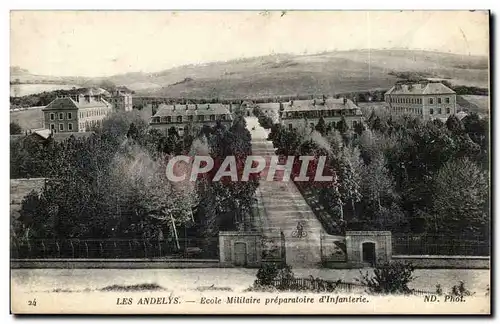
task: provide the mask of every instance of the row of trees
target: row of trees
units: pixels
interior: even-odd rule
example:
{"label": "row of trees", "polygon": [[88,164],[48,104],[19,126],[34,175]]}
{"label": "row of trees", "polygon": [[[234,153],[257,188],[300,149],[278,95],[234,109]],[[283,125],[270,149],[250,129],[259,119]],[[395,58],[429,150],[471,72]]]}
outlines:
{"label": "row of trees", "polygon": [[169,159],[178,154],[189,155],[209,154],[215,161],[229,155],[234,155],[242,159],[251,154],[250,137],[243,118],[237,118],[232,126],[227,129],[220,124],[212,128],[188,126],[181,137],[174,129],[164,132],[148,128],[145,121],[133,113],[117,113],[105,120],[94,136],[84,139],[71,138],[63,142],[50,141],[42,145],[26,138],[11,144],[11,177],[48,177],[46,189],[40,194],[33,192],[24,200],[19,220],[14,222],[14,234],[18,239],[49,238],[57,239],[78,238],[178,239],[184,236],[213,237],[220,230],[235,230],[239,225],[248,224],[258,179],[246,183],[212,182],[210,173],[194,182],[188,181],[174,183],[167,180],[166,171]]}
{"label": "row of trees", "polygon": [[328,221],[340,232],[346,229],[384,229],[399,233],[407,232],[435,234],[445,234],[475,238],[476,236],[487,237],[489,228],[488,126],[486,121],[473,114],[460,121],[453,115],[444,123],[438,120],[425,122],[409,116],[392,116],[388,113],[372,111],[365,126],[361,125],[352,130],[344,121],[328,125],[321,118],[313,131],[306,123],[297,129],[289,130],[279,125],[274,125],[270,137],[281,155],[326,155],[329,169],[336,174],[336,181],[329,186],[318,186],[312,183],[297,183],[305,190],[314,191],[319,201],[331,212]]}

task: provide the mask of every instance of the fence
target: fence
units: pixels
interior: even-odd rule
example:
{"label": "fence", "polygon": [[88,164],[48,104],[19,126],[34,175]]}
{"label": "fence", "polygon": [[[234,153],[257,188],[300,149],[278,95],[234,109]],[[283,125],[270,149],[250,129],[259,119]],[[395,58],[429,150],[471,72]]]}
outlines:
{"label": "fence", "polygon": [[[358,293],[362,293],[367,292],[368,287],[360,283],[344,282],[340,280],[334,281],[310,277],[312,278],[286,278],[273,280],[270,285],[280,290],[301,290],[317,292],[335,292]],[[424,296],[427,295],[435,295],[438,293],[415,289],[411,289],[410,295]],[[257,281],[258,285],[263,282]]]}
{"label": "fence", "polygon": [[407,235],[403,236],[399,235],[394,235],[392,238],[393,251],[391,252],[395,255],[454,255],[477,256],[490,256],[490,242],[487,240],[464,238],[444,236],[429,236]]}
{"label": "fence", "polygon": [[[318,278],[310,278],[291,278],[277,279],[272,281],[270,285],[278,289],[291,290],[305,290],[319,292],[331,292],[335,291],[348,292],[363,292],[365,287],[363,285],[356,283],[341,282],[340,280],[336,281],[325,280]],[[261,280],[256,282],[259,284],[262,284]]]}
{"label": "fence", "polygon": [[174,258],[197,259],[211,259],[218,258],[218,237],[213,237],[204,239],[180,239],[178,249],[176,241],[129,240],[119,239],[93,240],[32,240],[24,242],[11,241],[11,259],[55,259],[59,258],[78,259],[94,258],[111,259],[144,258]]}

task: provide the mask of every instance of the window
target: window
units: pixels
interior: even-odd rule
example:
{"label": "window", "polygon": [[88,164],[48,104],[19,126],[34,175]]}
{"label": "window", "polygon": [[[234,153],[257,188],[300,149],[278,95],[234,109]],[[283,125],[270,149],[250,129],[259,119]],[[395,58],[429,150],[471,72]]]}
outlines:
{"label": "window", "polygon": [[193,121],[193,116],[191,115],[188,116],[188,121],[191,122]]}
{"label": "window", "polygon": [[439,108],[438,110],[438,114],[442,114],[442,108]]}
{"label": "window", "polygon": [[288,127],[290,131],[291,130],[293,129],[293,124],[290,123],[288,126],[290,127]]}
{"label": "window", "polygon": [[445,103],[449,104],[450,102],[450,98],[448,97],[446,98],[445,99]]}
{"label": "window", "polygon": [[171,116],[167,116],[166,118],[166,122],[169,123],[171,123]]}
{"label": "window", "polygon": [[221,118],[221,120],[226,120],[226,115],[222,115]]}
{"label": "window", "polygon": [[215,121],[215,115],[210,115],[210,121]]}
{"label": "window", "polygon": [[442,99],[441,98],[437,98],[437,103],[440,104],[442,103]]}
{"label": "window", "polygon": [[204,116],[203,115],[199,115],[198,118],[199,121],[202,122],[204,121]]}
{"label": "window", "polygon": [[434,104],[434,102],[433,98],[429,98],[429,104],[432,104],[430,105]]}
{"label": "window", "polygon": [[448,115],[449,113],[450,115],[451,110],[452,109],[448,108],[446,110]]}
{"label": "window", "polygon": [[177,116],[177,122],[182,122],[182,116]]}
{"label": "window", "polygon": [[69,131],[73,131],[73,124],[72,123],[68,123],[68,129]]}
{"label": "window", "polygon": [[72,119],[72,114],[73,113],[69,112],[67,114],[67,119],[70,120]]}
{"label": "window", "polygon": [[434,112],[433,108],[429,108],[431,109],[429,110],[431,115],[435,114],[434,113]]}
{"label": "window", "polygon": [[54,113],[50,113],[50,120],[54,120],[55,118],[55,114]]}
{"label": "window", "polygon": [[59,131],[64,131],[64,124],[60,123],[59,126]]}
{"label": "window", "polygon": [[53,130],[55,129],[55,124],[50,124],[50,129]]}
{"label": "window", "polygon": [[64,118],[64,113],[59,113],[59,120],[63,120]]}

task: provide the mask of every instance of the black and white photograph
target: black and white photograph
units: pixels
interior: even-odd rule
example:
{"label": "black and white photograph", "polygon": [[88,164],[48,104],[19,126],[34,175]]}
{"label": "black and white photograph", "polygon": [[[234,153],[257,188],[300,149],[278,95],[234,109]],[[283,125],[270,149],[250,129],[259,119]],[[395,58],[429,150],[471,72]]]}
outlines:
{"label": "black and white photograph", "polygon": [[486,10],[354,10],[258,10],[236,11],[196,10],[11,10],[10,15],[10,314],[280,314],[284,315],[387,314],[490,314],[491,221],[490,12]]}

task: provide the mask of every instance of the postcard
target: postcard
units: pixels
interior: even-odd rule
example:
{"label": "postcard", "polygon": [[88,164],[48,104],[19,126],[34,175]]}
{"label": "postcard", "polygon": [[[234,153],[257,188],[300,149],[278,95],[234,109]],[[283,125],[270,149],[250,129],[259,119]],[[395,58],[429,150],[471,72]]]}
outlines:
{"label": "postcard", "polygon": [[491,213],[490,208],[490,110],[489,11],[171,11],[10,11],[10,269],[11,314],[490,314]]}

